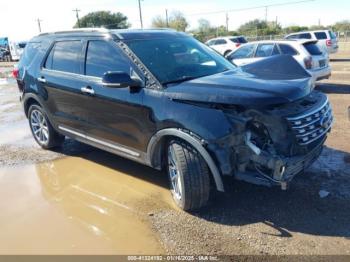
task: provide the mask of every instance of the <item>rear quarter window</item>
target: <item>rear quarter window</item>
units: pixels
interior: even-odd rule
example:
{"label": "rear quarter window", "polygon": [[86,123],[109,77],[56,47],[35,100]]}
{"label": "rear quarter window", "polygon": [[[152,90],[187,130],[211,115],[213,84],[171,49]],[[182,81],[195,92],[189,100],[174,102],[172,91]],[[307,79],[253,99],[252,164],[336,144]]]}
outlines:
{"label": "rear quarter window", "polygon": [[316,37],[318,40],[322,40],[327,39],[327,34],[324,32],[316,32],[314,33]]}
{"label": "rear quarter window", "polygon": [[38,53],[41,46],[41,43],[39,42],[29,42],[31,43],[27,43],[22,56],[21,57],[19,65],[25,65],[27,66],[31,64],[35,57]]}
{"label": "rear quarter window", "polygon": [[280,49],[282,53],[283,54],[287,55],[291,55],[293,56],[298,54],[298,53],[294,48],[287,44],[279,44]]}
{"label": "rear quarter window", "polygon": [[317,45],[318,44],[312,43],[304,43],[303,45],[310,55],[322,55],[322,52]]}

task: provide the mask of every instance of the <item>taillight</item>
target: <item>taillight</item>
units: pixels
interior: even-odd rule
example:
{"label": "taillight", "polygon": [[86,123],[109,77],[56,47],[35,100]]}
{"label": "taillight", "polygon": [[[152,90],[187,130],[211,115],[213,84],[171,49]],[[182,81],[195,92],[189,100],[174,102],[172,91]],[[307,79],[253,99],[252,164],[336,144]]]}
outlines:
{"label": "taillight", "polygon": [[12,72],[12,76],[16,79],[18,78],[19,74],[19,69],[18,68],[14,68]]}
{"label": "taillight", "polygon": [[235,46],[238,47],[242,44],[239,43],[236,43]]}
{"label": "taillight", "polygon": [[330,40],[326,40],[326,44],[329,48],[332,44],[332,41]]}
{"label": "taillight", "polygon": [[304,62],[306,69],[311,69],[312,67],[312,57],[308,57],[304,59]]}

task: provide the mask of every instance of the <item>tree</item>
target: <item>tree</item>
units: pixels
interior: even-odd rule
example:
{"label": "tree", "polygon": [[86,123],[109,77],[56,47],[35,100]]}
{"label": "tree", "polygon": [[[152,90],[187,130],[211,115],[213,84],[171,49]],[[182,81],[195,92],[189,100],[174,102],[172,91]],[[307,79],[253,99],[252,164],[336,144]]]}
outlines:
{"label": "tree", "polygon": [[238,33],[244,35],[266,35],[277,34],[281,33],[282,28],[281,28],[280,24],[279,24],[275,22],[267,22],[262,20],[256,19],[254,20],[248,21],[248,22],[240,26],[238,30]]}
{"label": "tree", "polygon": [[334,24],[332,28],[333,28],[334,31],[350,31],[350,20],[342,20],[344,21],[340,21]]}
{"label": "tree", "polygon": [[[104,27],[110,29],[121,29],[130,27],[130,25],[126,16],[119,12],[115,13],[113,13],[109,11],[98,11],[96,12],[92,12],[86,15],[80,19],[80,26],[81,28],[88,27]],[[74,27],[75,28],[79,28],[78,23],[76,23]]]}
{"label": "tree", "polygon": [[189,24],[185,17],[181,12],[177,11],[173,11],[170,15],[169,17],[168,26],[166,20],[160,16],[156,16],[152,21],[152,27],[157,28],[165,28],[167,27],[172,28],[178,31],[186,31],[187,27],[188,29]]}
{"label": "tree", "polygon": [[209,33],[213,28],[211,26],[210,22],[206,19],[205,19],[202,18],[198,20],[198,31],[205,34],[205,33]]}
{"label": "tree", "polygon": [[304,26],[289,26],[287,27],[286,27],[283,29],[286,34],[287,32],[287,34],[296,32],[307,31],[308,29],[308,27]]}

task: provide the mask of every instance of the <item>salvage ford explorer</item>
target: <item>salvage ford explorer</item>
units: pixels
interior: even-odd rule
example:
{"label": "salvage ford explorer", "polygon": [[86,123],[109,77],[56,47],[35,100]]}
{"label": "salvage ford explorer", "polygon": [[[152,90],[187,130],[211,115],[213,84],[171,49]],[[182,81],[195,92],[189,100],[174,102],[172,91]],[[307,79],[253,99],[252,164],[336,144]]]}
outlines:
{"label": "salvage ford explorer", "polygon": [[320,154],[333,120],[331,107],[326,95],[313,90],[313,82],[307,72],[290,56],[277,56],[238,68],[208,47],[188,35],[170,30],[115,30],[85,29],[42,34],[32,39],[27,45],[18,67],[19,72],[17,81],[25,111],[34,138],[42,148],[47,149],[59,146],[69,137],[152,167],[168,173],[172,195],[177,205],[185,210],[197,209],[207,204],[212,187],[220,192],[225,190],[224,176],[266,186],[278,185],[285,189],[294,176],[303,172]]}

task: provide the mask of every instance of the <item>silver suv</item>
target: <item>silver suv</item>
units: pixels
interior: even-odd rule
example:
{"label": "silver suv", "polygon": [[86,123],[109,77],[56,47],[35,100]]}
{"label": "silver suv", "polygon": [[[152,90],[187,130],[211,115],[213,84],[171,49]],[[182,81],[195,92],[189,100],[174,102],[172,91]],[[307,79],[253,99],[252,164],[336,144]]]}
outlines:
{"label": "silver suv", "polygon": [[285,37],[285,39],[307,39],[318,40],[318,44],[321,49],[326,51],[330,54],[332,53],[336,53],[338,50],[338,40],[336,35],[333,31],[329,30],[318,30],[316,31],[307,31],[295,33],[290,34]]}

